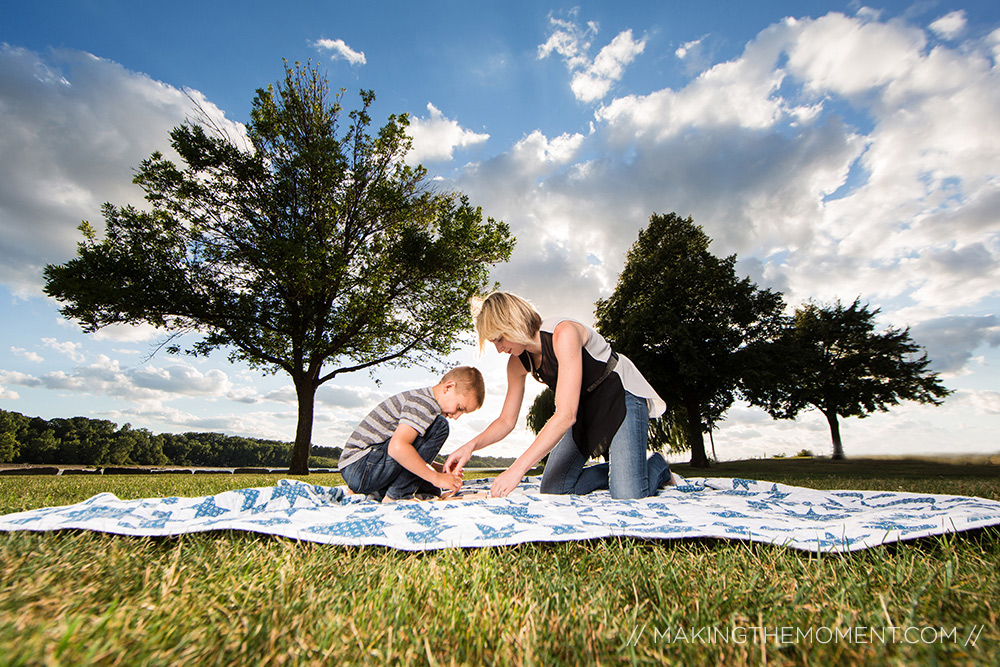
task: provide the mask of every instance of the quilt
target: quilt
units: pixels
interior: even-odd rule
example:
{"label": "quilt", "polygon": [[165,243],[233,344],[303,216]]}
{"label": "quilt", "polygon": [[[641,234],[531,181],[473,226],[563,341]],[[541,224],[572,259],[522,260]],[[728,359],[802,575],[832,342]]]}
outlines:
{"label": "quilt", "polygon": [[747,540],[820,553],[849,552],[894,542],[1000,524],[1000,502],[974,497],[878,491],[823,491],[754,480],[723,478],[687,479],[661,490],[656,496],[638,500],[615,500],[604,490],[581,496],[540,494],[538,478],[525,478],[514,493],[505,498],[486,498],[492,479],[467,481],[460,496],[450,500],[379,503],[348,492],[346,487],[324,487],[297,480],[281,480],[273,487],[247,488],[201,497],[171,497],[124,501],[107,492],[73,505],[45,508],[0,516],[1,531],[40,531],[79,529],[134,536],[167,536],[214,530],[248,531],[335,545],[377,545],[413,551],[460,547],[485,547],[547,541],[583,540],[618,536],[655,540],[706,538]]}

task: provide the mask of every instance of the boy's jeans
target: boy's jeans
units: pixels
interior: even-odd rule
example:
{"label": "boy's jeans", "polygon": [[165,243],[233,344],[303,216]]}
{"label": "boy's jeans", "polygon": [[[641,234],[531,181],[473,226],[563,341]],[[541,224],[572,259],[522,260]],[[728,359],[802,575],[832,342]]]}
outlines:
{"label": "boy's jeans", "polygon": [[[419,491],[438,495],[440,490],[404,468],[388,454],[388,440],[373,447],[365,457],[347,466],[341,473],[349,488],[356,493],[384,495],[394,500],[410,496]],[[424,461],[429,463],[436,457],[449,434],[449,426],[445,417],[440,414],[427,429],[425,433],[414,440],[413,445]]]}
{"label": "boy's jeans", "polygon": [[610,488],[611,496],[617,499],[643,498],[652,495],[670,480],[669,466],[660,454],[654,454],[647,459],[648,426],[649,418],[647,401],[626,391],[626,417],[609,445],[609,462],[585,467],[587,459],[579,450],[572,436],[572,430],[566,433],[549,455],[541,481],[541,492],[557,494],[585,494],[595,490]]}

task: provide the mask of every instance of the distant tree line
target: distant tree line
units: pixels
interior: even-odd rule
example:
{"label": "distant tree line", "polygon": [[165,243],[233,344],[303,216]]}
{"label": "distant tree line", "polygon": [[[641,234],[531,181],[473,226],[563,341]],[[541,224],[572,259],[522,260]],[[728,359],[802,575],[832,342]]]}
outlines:
{"label": "distant tree line", "polygon": [[[126,423],[119,428],[114,422],[82,417],[46,419],[26,416],[16,412],[0,410],[0,463],[48,464],[55,465],[129,466],[256,467],[282,468],[287,467],[293,443],[212,433],[154,434],[146,429],[137,429]],[[312,458],[316,467],[335,468],[343,448],[314,445]],[[482,456],[472,456],[468,468],[507,468],[514,458]]]}
{"label": "distant tree line", "polygon": [[[154,434],[146,429],[137,429],[126,423],[120,427],[112,421],[77,417],[46,420],[39,417],[28,417],[19,413],[0,410],[0,463],[71,464],[100,466],[117,465],[137,465],[154,466],[173,465],[207,467],[286,467],[290,459],[293,443],[212,433]],[[341,452],[339,447],[313,446],[314,461],[318,467],[335,467]]]}

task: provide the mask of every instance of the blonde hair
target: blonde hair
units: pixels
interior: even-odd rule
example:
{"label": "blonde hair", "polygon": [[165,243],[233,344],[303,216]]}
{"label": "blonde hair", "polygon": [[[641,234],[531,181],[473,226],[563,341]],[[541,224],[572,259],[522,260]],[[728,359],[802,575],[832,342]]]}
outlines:
{"label": "blonde hair", "polygon": [[477,332],[480,352],[487,342],[502,336],[514,343],[525,345],[532,343],[541,326],[542,318],[529,301],[513,294],[496,291],[483,298],[473,298],[470,302]]}
{"label": "blonde hair", "polygon": [[477,368],[469,366],[460,366],[451,370],[443,376],[439,383],[442,384],[450,381],[454,381],[458,392],[475,400],[476,404],[474,408],[470,407],[470,411],[482,407],[485,397],[485,382],[482,374]]}

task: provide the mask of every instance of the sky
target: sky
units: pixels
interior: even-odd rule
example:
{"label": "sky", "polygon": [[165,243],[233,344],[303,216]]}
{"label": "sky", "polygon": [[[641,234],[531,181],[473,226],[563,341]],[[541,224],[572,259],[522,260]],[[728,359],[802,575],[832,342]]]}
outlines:
{"label": "sky", "polygon": [[[73,258],[84,219],[102,230],[101,203],[144,205],[141,191],[130,182],[135,168],[155,150],[169,154],[168,131],[194,115],[194,101],[240,132],[256,90],[282,79],[284,62],[312,62],[355,109],[361,90],[374,90],[373,127],[395,114],[409,113],[414,147],[407,160],[424,165],[437,188],[462,192],[488,216],[507,222],[518,243],[510,261],[492,272],[502,288],[528,298],[544,316],[568,316],[592,324],[594,302],[612,293],[628,249],[653,213],[690,216],[708,233],[716,256],[737,255],[740,275],[784,294],[787,304],[860,300],[879,310],[879,327],[907,327],[953,394],[940,407],[911,404],[841,423],[846,456],[1000,453],[1000,8],[995,0],[678,2],[318,2],[137,2],[0,0],[0,408],[47,419],[80,415],[159,432],[206,431],[292,441],[297,407],[290,379],[229,363],[223,351],[205,359],[169,355],[159,348],[165,334],[148,326],[111,328],[87,335],[42,293],[43,267]],[[759,410],[737,402],[711,439],[720,460],[831,452],[828,426],[816,411],[778,422]],[[438,377],[420,368],[343,375],[318,390],[314,444],[339,447],[370,408],[393,392],[434,384]],[[445,453],[463,444],[499,414],[505,389],[505,356],[465,346],[448,361],[481,367],[488,385],[485,407],[454,422]],[[515,457],[532,441],[521,425],[505,440],[479,453]],[[530,381],[521,420],[541,386]]]}

